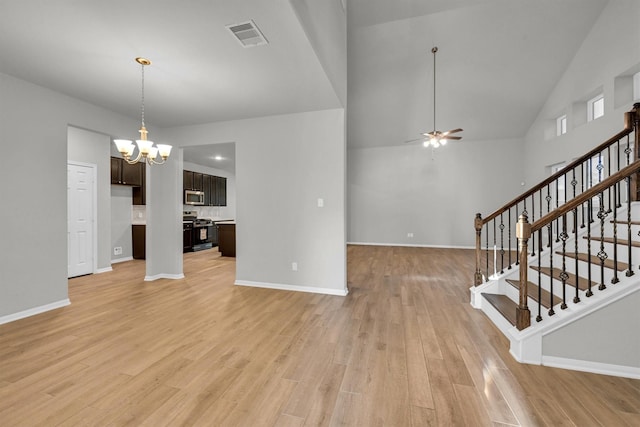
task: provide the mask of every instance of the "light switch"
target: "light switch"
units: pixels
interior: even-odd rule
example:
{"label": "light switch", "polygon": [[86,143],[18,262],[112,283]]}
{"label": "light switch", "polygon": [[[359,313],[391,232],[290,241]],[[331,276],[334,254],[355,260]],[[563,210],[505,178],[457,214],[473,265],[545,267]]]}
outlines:
{"label": "light switch", "polygon": [[323,198],[318,198],[317,201],[317,206],[320,208],[324,207],[324,202]]}

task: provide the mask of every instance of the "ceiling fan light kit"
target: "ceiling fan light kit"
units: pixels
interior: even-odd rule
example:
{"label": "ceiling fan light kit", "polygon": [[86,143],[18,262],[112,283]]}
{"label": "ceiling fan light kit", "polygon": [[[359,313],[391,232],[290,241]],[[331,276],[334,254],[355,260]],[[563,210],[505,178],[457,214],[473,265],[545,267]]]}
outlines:
{"label": "ceiling fan light kit", "polygon": [[433,54],[433,131],[422,133],[423,137],[405,142],[410,143],[418,141],[422,141],[424,147],[428,147],[437,148],[446,145],[449,140],[459,140],[463,137],[451,135],[463,131],[462,127],[443,132],[437,130],[436,125],[436,54],[438,51],[438,47],[433,47],[431,51]]}

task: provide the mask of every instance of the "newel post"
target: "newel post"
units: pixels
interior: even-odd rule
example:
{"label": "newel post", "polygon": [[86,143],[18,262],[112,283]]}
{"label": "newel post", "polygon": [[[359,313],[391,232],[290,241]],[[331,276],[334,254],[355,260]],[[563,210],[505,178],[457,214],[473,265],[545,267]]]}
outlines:
{"label": "newel post", "polygon": [[481,214],[477,213],[474,221],[474,225],[476,232],[476,267],[474,277],[474,286],[482,285],[483,279],[481,269],[481,232],[483,224]]}
{"label": "newel post", "polygon": [[522,213],[519,217],[516,227],[516,234],[519,244],[519,261],[520,265],[519,288],[519,302],[516,313],[516,326],[518,330],[522,330],[530,326],[530,311],[527,304],[528,292],[528,241],[531,235],[531,225],[528,221],[528,217],[526,213]]}

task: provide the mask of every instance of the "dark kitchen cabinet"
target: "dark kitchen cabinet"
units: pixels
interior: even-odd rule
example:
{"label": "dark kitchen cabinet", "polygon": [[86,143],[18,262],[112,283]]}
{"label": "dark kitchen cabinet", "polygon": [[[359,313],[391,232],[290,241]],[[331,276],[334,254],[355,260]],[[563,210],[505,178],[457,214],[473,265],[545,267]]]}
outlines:
{"label": "dark kitchen cabinet", "polygon": [[126,185],[132,186],[132,205],[146,205],[146,166],[144,162],[140,162],[132,165],[126,162],[123,158],[111,157],[111,184]]}
{"label": "dark kitchen cabinet", "polygon": [[[146,205],[146,173],[142,173],[142,182],[141,186],[132,188],[132,205]],[[144,164],[142,168],[144,171]]]}
{"label": "dark kitchen cabinet", "polygon": [[132,250],[134,259],[145,259],[146,253],[146,225],[132,225]]}
{"label": "dark kitchen cabinet", "polygon": [[209,175],[201,173],[185,170],[183,170],[183,190],[187,190],[204,191],[204,206],[227,206],[226,189],[227,178]]}
{"label": "dark kitchen cabinet", "polygon": [[222,256],[235,257],[236,255],[236,223],[217,223],[218,233],[218,244],[219,250]]}
{"label": "dark kitchen cabinet", "polygon": [[226,195],[226,183],[227,179],[223,177],[215,177],[215,186],[216,190],[215,194],[216,196],[216,200],[214,204],[216,206],[227,206]]}
{"label": "dark kitchen cabinet", "polygon": [[140,163],[130,164],[121,158],[111,157],[111,183],[115,184],[135,186],[142,186],[143,180],[143,176],[145,172],[144,167],[144,163]]}
{"label": "dark kitchen cabinet", "polygon": [[212,176],[204,174],[202,179],[203,181],[203,190],[205,194],[204,201],[204,205],[207,206],[212,206],[212,195],[211,188]]}
{"label": "dark kitchen cabinet", "polygon": [[183,221],[183,252],[189,252],[193,250],[193,223],[189,222],[185,223]]}
{"label": "dark kitchen cabinet", "polygon": [[203,174],[201,173],[185,170],[183,170],[183,190],[188,190],[203,191]]}
{"label": "dark kitchen cabinet", "polygon": [[194,190],[193,185],[193,171],[183,170],[183,190]]}

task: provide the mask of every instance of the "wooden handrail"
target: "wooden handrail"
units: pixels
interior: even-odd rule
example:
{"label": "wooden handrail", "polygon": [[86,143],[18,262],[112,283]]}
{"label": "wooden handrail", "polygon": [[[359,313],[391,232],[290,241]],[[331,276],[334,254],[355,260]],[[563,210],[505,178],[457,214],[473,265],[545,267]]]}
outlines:
{"label": "wooden handrail", "polygon": [[548,224],[552,221],[563,216],[597,195],[603,192],[618,182],[632,175],[640,170],[640,161],[635,161],[628,166],[615,173],[592,187],[541,218],[535,221],[531,225],[531,233],[537,231]]}
{"label": "wooden handrail", "polygon": [[485,218],[482,219],[483,225],[491,221],[510,208],[555,181],[559,178],[567,173],[571,170],[596,154],[602,151],[624,137],[632,133],[634,129],[634,125],[640,112],[640,104],[634,104],[633,111],[625,112],[624,121],[624,129],[609,139],[583,155],[570,163],[561,170],[555,173],[520,195],[491,214]]}

